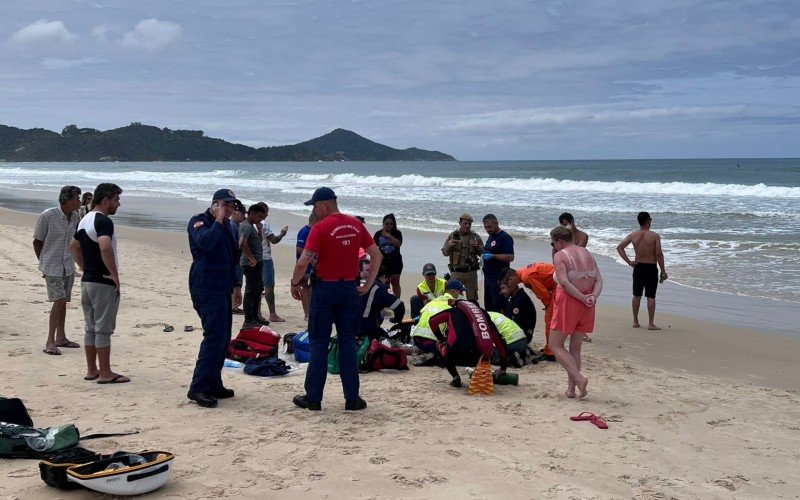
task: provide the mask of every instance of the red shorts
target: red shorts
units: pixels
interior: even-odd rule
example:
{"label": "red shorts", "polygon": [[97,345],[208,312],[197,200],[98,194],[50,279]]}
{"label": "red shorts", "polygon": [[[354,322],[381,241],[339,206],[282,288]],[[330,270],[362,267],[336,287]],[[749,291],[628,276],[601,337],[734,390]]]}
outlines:
{"label": "red shorts", "polygon": [[551,323],[551,329],[560,331],[566,335],[571,335],[576,332],[583,333],[592,333],[595,320],[595,308],[586,306],[585,304],[570,295],[559,286],[554,294],[554,311]]}

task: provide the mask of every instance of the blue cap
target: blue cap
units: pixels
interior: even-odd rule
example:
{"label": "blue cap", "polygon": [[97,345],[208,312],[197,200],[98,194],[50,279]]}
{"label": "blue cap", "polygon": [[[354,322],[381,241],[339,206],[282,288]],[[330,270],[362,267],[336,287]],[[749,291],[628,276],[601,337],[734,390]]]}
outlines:
{"label": "blue cap", "polygon": [[446,290],[455,289],[461,291],[466,291],[466,289],[462,283],[458,280],[454,279],[451,279],[446,283],[445,288]]}
{"label": "blue cap", "polygon": [[327,187],[321,187],[316,189],[311,199],[303,203],[308,206],[314,205],[316,202],[323,201],[334,200],[337,198],[333,190]]}
{"label": "blue cap", "polygon": [[236,197],[233,191],[229,189],[220,189],[215,192],[213,196],[212,201],[216,200],[227,201],[225,202],[231,201],[235,201]]}

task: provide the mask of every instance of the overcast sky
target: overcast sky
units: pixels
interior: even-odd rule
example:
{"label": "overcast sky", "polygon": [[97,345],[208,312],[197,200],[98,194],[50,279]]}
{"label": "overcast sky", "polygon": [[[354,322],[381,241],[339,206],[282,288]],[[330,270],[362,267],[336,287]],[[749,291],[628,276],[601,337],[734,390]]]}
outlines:
{"label": "overcast sky", "polygon": [[207,135],[254,146],[290,144],[313,138],[340,126],[390,146],[441,150],[463,160],[520,159],[739,157],[800,157],[800,1],[736,0],[501,1],[474,0],[282,0],[0,0],[0,124],[59,131],[69,124],[106,130],[136,121],[161,127],[203,129]]}

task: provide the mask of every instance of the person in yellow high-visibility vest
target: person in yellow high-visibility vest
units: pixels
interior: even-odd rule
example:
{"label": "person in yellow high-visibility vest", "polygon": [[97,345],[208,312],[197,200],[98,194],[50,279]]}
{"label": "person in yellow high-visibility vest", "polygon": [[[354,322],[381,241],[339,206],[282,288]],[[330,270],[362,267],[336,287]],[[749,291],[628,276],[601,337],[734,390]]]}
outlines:
{"label": "person in yellow high-visibility vest", "polygon": [[428,263],[423,266],[422,273],[425,279],[416,287],[416,294],[409,299],[411,318],[419,316],[421,309],[432,300],[443,295],[445,291],[446,280],[442,278],[437,278],[437,270],[433,263]]}
{"label": "person in yellow high-visibility vest", "polygon": [[[490,318],[497,328],[498,332],[505,342],[509,362],[519,368],[523,367],[525,363],[526,352],[528,341],[521,327],[512,320],[500,313],[489,311]],[[493,352],[492,359],[492,364],[500,364],[500,359],[499,354],[496,347]]]}

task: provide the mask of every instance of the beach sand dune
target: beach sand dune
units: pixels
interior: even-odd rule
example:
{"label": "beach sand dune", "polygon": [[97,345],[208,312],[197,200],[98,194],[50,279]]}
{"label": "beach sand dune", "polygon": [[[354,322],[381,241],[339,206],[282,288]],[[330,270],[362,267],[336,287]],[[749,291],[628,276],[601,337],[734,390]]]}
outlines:
{"label": "beach sand dune", "polygon": [[[594,344],[584,348],[584,373],[590,377],[589,398],[579,401],[564,399],[565,374],[557,364],[545,363],[520,369],[520,386],[498,386],[493,397],[471,397],[450,387],[445,370],[412,367],[410,372],[373,372],[362,377],[362,392],[370,407],[362,413],[344,412],[339,377],[330,376],[322,413],[302,411],[291,405],[292,395],[302,392],[302,373],[272,380],[225,371],[225,384],[236,390],[236,397],[211,410],[200,409],[185,397],[202,331],[186,290],[189,256],[184,235],[119,227],[119,244],[123,298],[112,348],[113,367],[133,380],[128,384],[102,386],[82,380],[85,368],[82,349],[63,349],[63,356],[41,355],[49,306],[31,247],[34,216],[15,214],[0,226],[0,396],[23,398],[37,426],[75,422],[83,434],[138,430],[140,434],[82,442],[83,446],[98,451],[161,449],[176,453],[173,478],[156,496],[188,498],[491,498],[795,498],[800,488],[800,398],[779,381],[797,375],[777,363],[779,373],[760,376],[760,383],[726,374],[771,362],[735,352],[710,376],[702,364],[668,370],[669,359],[682,357],[680,348],[661,341],[639,342],[628,327],[628,311],[602,309]],[[36,460],[0,460],[0,498],[86,498],[84,491],[62,492],[48,488],[39,478]],[[302,309],[287,295],[292,248],[276,247],[278,310],[288,321],[274,326],[281,334],[302,329]],[[798,341],[748,332],[739,333],[783,351],[784,356],[797,360]],[[69,337],[83,344],[82,323],[77,286],[66,318]],[[608,430],[568,418],[586,410],[606,419]],[[664,317],[675,335],[695,329],[695,321]],[[703,325],[703,335],[725,336],[726,327]],[[176,327],[172,333],[162,332],[166,323]],[[406,280],[406,294],[413,289],[413,280]],[[195,332],[183,332],[185,324],[195,326]]]}

